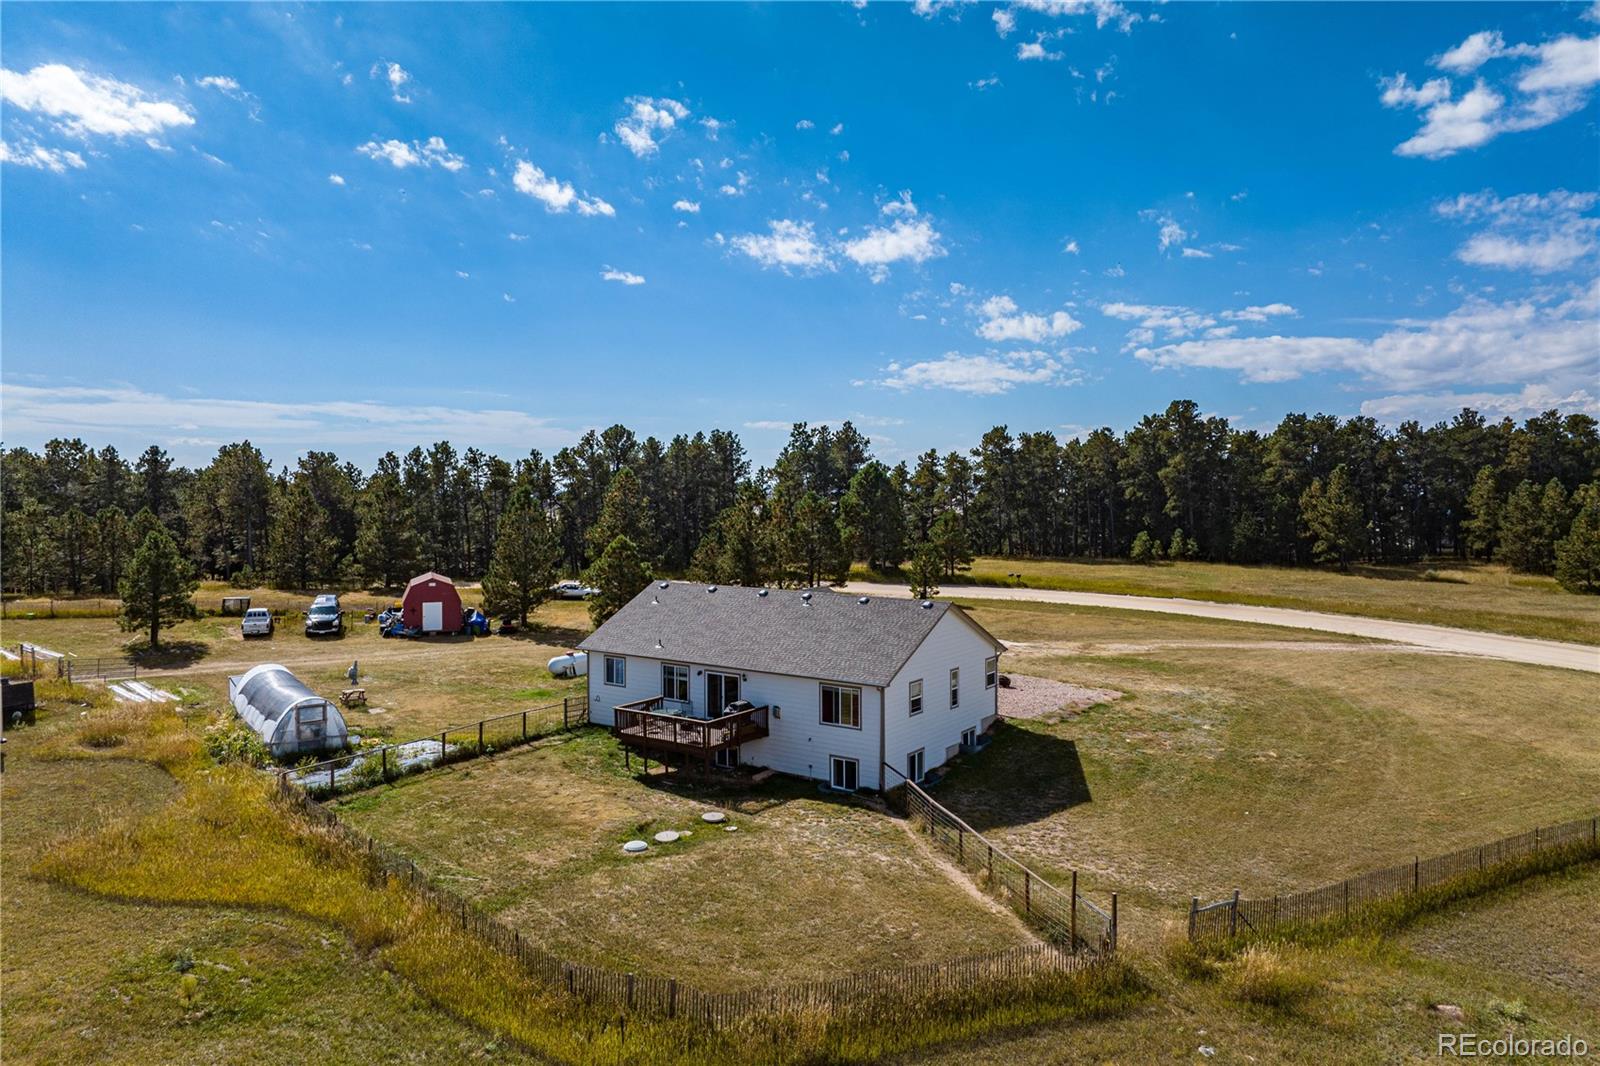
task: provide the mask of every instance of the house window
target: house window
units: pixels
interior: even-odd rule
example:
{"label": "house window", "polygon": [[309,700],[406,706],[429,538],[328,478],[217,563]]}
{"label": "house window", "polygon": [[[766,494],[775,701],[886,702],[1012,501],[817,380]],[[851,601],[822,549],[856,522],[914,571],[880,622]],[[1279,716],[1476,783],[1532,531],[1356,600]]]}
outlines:
{"label": "house window", "polygon": [[959,707],[960,700],[959,683],[959,668],[951,668],[949,675],[949,706],[953,709]]}
{"label": "house window", "polygon": [[960,741],[960,745],[963,750],[968,751],[975,750],[977,743],[977,731],[975,727],[962,730]]}
{"label": "house window", "polygon": [[920,714],[923,708],[923,683],[921,679],[910,681],[909,696],[909,715],[915,715]]}
{"label": "house window", "polygon": [[858,787],[858,759],[830,756],[830,783],[832,788],[843,791],[855,791]]}
{"label": "house window", "polygon": [[919,749],[908,754],[906,775],[909,780],[919,784],[923,779],[925,767],[925,749]]}
{"label": "house window", "polygon": [[618,686],[626,686],[626,659],[622,657],[609,655],[604,657],[604,684]]}
{"label": "house window", "polygon": [[825,724],[860,729],[861,725],[860,700],[861,696],[860,689],[833,685],[821,685],[821,722]]}
{"label": "house window", "polygon": [[678,664],[662,664],[662,685],[661,694],[666,699],[685,703],[689,702],[689,667]]}
{"label": "house window", "polygon": [[995,687],[997,679],[997,656],[990,656],[985,661],[984,667],[985,689],[991,689]]}

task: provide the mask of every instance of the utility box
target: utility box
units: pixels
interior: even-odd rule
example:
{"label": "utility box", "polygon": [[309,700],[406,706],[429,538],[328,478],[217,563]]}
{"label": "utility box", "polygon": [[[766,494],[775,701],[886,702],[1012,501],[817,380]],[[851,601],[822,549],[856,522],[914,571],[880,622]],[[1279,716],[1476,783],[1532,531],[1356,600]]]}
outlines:
{"label": "utility box", "polygon": [[3,725],[6,730],[20,724],[35,724],[35,689],[33,679],[0,678],[0,714],[3,714]]}

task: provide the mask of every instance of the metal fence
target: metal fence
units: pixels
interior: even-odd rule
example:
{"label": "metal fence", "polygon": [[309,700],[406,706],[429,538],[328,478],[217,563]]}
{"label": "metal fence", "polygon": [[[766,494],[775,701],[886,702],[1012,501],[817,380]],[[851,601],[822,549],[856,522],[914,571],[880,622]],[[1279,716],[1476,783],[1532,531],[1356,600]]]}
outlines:
{"label": "metal fence", "polygon": [[1111,893],[1108,910],[1099,907],[1079,892],[1077,871],[1072,871],[1069,891],[1063,892],[979,833],[892,767],[884,764],[884,770],[895,775],[902,783],[892,789],[909,820],[929,836],[937,847],[982,887],[1005,902],[1050,940],[1070,951],[1113,952],[1117,944],[1117,894]]}
{"label": "metal fence", "polygon": [[123,656],[91,657],[67,656],[57,660],[58,675],[70,681],[138,679],[139,665],[131,659]]}
{"label": "metal fence", "polygon": [[1284,895],[1247,899],[1235,891],[1232,896],[1203,906],[1194,896],[1188,915],[1188,933],[1190,940],[1219,936],[1229,937],[1267,932],[1282,926],[1319,920],[1347,918],[1364,906],[1418,892],[1527,857],[1567,849],[1577,855],[1600,852],[1600,819],[1588,818],[1536,829],[1492,842],[1378,870],[1315,889]]}
{"label": "metal fence", "polygon": [[588,703],[584,697],[564,697],[560,702],[489,717],[470,724],[453,726],[421,738],[364,749],[305,765],[278,771],[280,784],[297,785],[318,796],[329,796],[382,784],[410,774],[523,744],[588,723]]}
{"label": "metal fence", "polygon": [[505,922],[474,910],[467,901],[435,883],[411,860],[340,820],[336,814],[279,776],[279,796],[361,856],[374,880],[390,878],[404,882],[429,900],[442,916],[512,959],[541,984],[607,1009],[696,1021],[716,1029],[744,1019],[823,1011],[838,1017],[882,1018],[886,1013],[910,1012],[941,997],[978,993],[988,1001],[1002,1001],[1038,979],[1084,971],[1101,961],[1094,953],[1073,952],[1058,944],[1034,944],[988,954],[863,972],[826,980],[733,991],[707,991],[668,976],[633,973],[567,960],[546,951]]}

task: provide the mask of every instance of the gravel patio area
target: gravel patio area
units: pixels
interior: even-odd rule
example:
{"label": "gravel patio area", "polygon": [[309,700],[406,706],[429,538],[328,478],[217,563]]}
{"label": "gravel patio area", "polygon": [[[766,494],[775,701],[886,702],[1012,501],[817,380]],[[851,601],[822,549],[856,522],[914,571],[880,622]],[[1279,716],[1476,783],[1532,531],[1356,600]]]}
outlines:
{"label": "gravel patio area", "polygon": [[1080,686],[1040,677],[1010,673],[1010,688],[1000,688],[998,694],[998,712],[1002,717],[1017,718],[1036,718],[1055,713],[1075,713],[1095,704],[1119,699],[1123,693],[1113,690]]}

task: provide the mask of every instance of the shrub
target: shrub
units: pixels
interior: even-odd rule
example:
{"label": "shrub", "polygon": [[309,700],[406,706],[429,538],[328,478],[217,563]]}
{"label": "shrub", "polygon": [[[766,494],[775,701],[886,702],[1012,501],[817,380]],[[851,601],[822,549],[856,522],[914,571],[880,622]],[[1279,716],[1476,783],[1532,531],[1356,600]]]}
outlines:
{"label": "shrub", "polygon": [[1227,981],[1230,992],[1240,1000],[1281,1010],[1292,1008],[1315,992],[1317,987],[1316,979],[1294,962],[1283,957],[1276,948],[1263,945],[1252,945],[1239,954],[1227,967]]}
{"label": "shrub", "polygon": [[204,739],[207,752],[217,763],[238,762],[255,767],[263,767],[271,762],[270,754],[256,733],[233,720],[221,719],[207,728]]}

